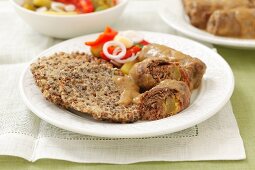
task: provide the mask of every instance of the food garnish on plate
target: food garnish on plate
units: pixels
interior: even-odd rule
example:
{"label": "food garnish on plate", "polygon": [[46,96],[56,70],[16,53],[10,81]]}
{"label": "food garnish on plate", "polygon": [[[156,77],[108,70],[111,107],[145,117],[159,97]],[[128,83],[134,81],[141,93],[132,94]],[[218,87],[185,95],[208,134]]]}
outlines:
{"label": "food garnish on plate", "polygon": [[48,57],[43,57],[39,59],[31,65],[31,71],[37,85],[47,100],[64,108],[84,113],[91,115],[94,119],[122,123],[129,123],[141,120],[157,120],[177,114],[188,107],[190,103],[191,92],[200,86],[202,78],[206,69],[206,65],[200,60],[163,45],[151,43],[143,38],[139,32],[133,31],[126,31],[118,32],[107,26],[104,33],[100,34],[96,40],[89,42],[85,42],[86,46],[90,46],[91,54],[82,53],[76,52],[71,54],[62,52],[54,54]]}
{"label": "food garnish on plate", "polygon": [[235,1],[227,0],[183,0],[183,3],[185,11],[189,17],[191,24],[196,27],[204,30],[215,35],[229,37],[243,38],[250,39],[255,39],[255,0],[233,0]]}
{"label": "food garnish on plate", "polygon": [[30,10],[40,13],[58,15],[71,15],[88,13],[100,11],[110,8],[116,5],[118,1],[114,0],[25,0],[22,6],[27,9]]}

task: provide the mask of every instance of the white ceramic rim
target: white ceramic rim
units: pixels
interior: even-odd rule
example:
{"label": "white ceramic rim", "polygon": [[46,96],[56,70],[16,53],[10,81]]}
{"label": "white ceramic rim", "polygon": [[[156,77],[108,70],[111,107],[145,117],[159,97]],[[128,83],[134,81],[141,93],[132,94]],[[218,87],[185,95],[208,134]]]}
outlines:
{"label": "white ceramic rim", "polygon": [[[23,86],[24,78],[29,70],[29,64],[22,74],[19,85],[21,96],[27,107],[39,117],[49,123],[61,128],[78,133],[87,135],[104,137],[121,138],[132,138],[149,137],[162,135],[179,131],[193,126],[204,121],[212,116],[218,112],[229,100],[233,92],[234,86],[234,79],[233,74],[231,69],[224,59],[218,54],[204,45],[188,39],[172,35],[159,33],[141,31],[144,35],[148,35],[158,37],[165,37],[168,39],[176,39],[180,40],[184,42],[190,43],[199,48],[198,50],[203,50],[216,58],[212,60],[219,63],[220,63],[222,70],[217,71],[224,71],[225,77],[217,77],[221,79],[217,79],[215,84],[220,83],[225,89],[219,92],[215,91],[212,92],[203,90],[205,86],[211,86],[207,83],[202,87],[202,91],[206,94],[199,94],[197,101],[202,102],[198,109],[193,104],[188,108],[179,114],[163,119],[154,121],[142,122],[138,122],[143,128],[132,128],[137,123],[129,124],[113,124],[104,125],[104,128],[99,127],[83,128],[78,128],[74,126],[70,126],[68,121],[63,123],[63,120],[52,119],[51,116],[44,115],[44,111],[37,108],[36,103],[30,100],[29,96],[26,96],[25,91]],[[90,37],[95,37],[99,34],[91,34],[89,35],[80,37],[65,41],[52,47],[38,55],[35,59],[33,59],[30,63],[34,62],[38,57],[44,56],[44,54],[52,50],[65,44],[71,43],[83,38]],[[183,119],[184,113],[189,111],[191,114],[195,114],[188,109],[195,107],[195,111],[203,113],[199,117],[192,119],[195,117],[190,117],[188,121]],[[200,101],[209,94],[209,98],[220,96],[215,100],[214,98],[214,103],[210,103],[210,99],[208,102],[204,101]],[[179,119],[185,122],[180,124],[176,123]],[[121,129],[111,129],[111,126],[115,127],[119,127]],[[171,122],[173,122],[176,124],[173,128]],[[225,78],[225,82],[218,82],[221,81]],[[209,102],[211,106],[207,108]],[[122,132],[123,128],[125,128],[125,132]],[[193,116],[187,114],[184,116]],[[170,125],[168,126],[161,126],[164,125]],[[199,111],[203,109],[203,112]],[[110,127],[108,130],[108,125]]]}
{"label": "white ceramic rim", "polygon": [[189,23],[187,21],[184,17],[179,17],[177,21],[177,19],[171,19],[171,17],[174,18],[176,17],[176,13],[178,15],[185,13],[183,8],[179,8],[183,10],[176,11],[172,10],[172,11],[168,9],[170,7],[165,3],[169,2],[173,4],[171,6],[175,5],[180,5],[181,1],[179,0],[173,0],[169,1],[165,0],[161,0],[160,3],[160,7],[158,10],[158,12],[163,21],[168,25],[177,31],[182,33],[187,36],[194,39],[209,43],[216,44],[224,46],[239,48],[244,49],[255,49],[255,40],[247,39],[243,39],[231,38],[216,36],[199,29],[193,26]]}
{"label": "white ceramic rim", "polygon": [[86,17],[93,16],[102,15],[116,9],[116,8],[120,8],[124,6],[128,3],[128,0],[118,0],[118,4],[117,5],[107,9],[101,11],[89,13],[73,15],[55,15],[40,13],[35,12],[24,8],[18,4],[17,4],[16,0],[10,0],[13,5],[14,6],[25,13],[27,13],[40,16],[55,18],[72,18],[83,17],[88,16]]}

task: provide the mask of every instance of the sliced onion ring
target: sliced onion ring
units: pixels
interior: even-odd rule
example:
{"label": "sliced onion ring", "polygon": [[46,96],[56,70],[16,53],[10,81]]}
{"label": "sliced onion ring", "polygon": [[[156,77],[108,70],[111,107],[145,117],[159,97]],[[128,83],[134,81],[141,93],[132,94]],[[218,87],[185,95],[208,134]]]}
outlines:
{"label": "sliced onion ring", "polygon": [[[126,48],[124,44],[120,42],[116,41],[110,41],[106,42],[103,46],[103,53],[104,53],[107,58],[108,56],[108,58],[113,60],[120,59],[125,56],[126,52]],[[116,46],[114,47],[122,49],[120,50],[122,51],[118,54],[117,55],[111,54],[108,52],[108,48],[112,46]]]}
{"label": "sliced onion ring", "polygon": [[139,56],[133,53],[131,57],[128,58],[123,60],[119,59],[115,59],[116,62],[124,64],[125,63],[133,61]]}

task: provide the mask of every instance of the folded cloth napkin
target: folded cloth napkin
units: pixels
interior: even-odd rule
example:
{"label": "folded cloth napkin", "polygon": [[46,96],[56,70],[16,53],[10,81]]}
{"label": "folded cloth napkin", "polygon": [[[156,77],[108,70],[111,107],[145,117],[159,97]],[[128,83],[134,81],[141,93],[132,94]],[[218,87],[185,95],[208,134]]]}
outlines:
{"label": "folded cloth napkin", "polygon": [[217,114],[208,120],[200,124],[180,132],[175,133],[162,136],[147,138],[122,139],[118,138],[104,138],[82,135],[70,132],[53,126],[40,119],[32,113],[23,103],[19,94],[18,85],[18,80],[22,71],[26,64],[11,64],[7,65],[0,65],[0,121],[0,155],[10,155],[22,157],[30,161],[34,161],[45,158],[66,160],[75,162],[92,163],[108,163],[123,164],[148,161],[184,161],[207,160],[237,160],[245,158],[245,153],[242,139],[241,139],[236,121],[232,111],[230,102]]}

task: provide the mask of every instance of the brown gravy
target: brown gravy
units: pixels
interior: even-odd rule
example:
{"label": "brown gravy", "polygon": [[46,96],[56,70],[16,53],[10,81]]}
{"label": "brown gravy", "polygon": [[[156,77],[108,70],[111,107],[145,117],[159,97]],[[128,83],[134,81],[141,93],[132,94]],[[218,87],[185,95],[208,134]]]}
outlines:
{"label": "brown gravy", "polygon": [[118,103],[124,105],[128,105],[132,103],[134,103],[137,101],[134,101],[135,98],[140,95],[139,90],[139,88],[131,76],[127,75],[123,76],[117,76],[113,78],[115,82],[120,88],[123,92],[121,93],[120,100],[119,99]]}

